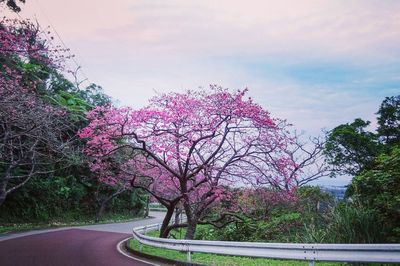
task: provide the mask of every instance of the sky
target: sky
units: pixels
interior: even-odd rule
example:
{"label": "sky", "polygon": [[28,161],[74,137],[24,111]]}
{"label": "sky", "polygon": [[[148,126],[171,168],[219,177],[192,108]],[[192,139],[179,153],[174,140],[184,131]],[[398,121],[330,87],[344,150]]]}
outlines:
{"label": "sky", "polygon": [[[274,116],[288,120],[297,130],[313,136],[321,134],[321,129],[329,130],[340,124],[350,122],[359,117],[370,121],[376,126],[375,114],[385,96],[400,95],[400,1],[393,0],[331,1],[258,1],[206,0],[198,1],[176,0],[141,0],[117,0],[113,1],[97,0],[27,0],[20,17],[36,19],[44,29],[47,25],[55,38],[54,43],[61,42],[55,31],[76,56],[75,61],[82,67],[81,78],[102,86],[107,94],[118,100],[119,104],[140,107],[146,105],[148,99],[157,93],[209,87],[210,83],[233,89],[249,88],[250,95]],[[350,181],[348,177],[332,179],[323,179],[318,182],[329,185],[342,185]],[[69,69],[77,68],[75,62],[69,62]]]}

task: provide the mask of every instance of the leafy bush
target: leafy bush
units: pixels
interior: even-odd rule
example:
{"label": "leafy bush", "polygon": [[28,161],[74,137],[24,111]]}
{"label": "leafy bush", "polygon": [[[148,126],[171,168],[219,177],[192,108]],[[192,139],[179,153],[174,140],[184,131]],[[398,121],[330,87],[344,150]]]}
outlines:
{"label": "leafy bush", "polygon": [[375,210],[361,208],[350,204],[339,204],[333,211],[332,219],[328,226],[329,242],[336,243],[373,243],[382,242],[385,229],[382,224],[382,222]]}

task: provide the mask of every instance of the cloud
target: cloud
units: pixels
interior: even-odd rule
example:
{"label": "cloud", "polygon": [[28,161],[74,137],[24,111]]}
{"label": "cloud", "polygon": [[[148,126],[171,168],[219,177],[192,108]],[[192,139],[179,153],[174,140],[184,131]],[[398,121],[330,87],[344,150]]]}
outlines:
{"label": "cloud", "polygon": [[399,55],[399,49],[396,44],[399,40],[400,21],[398,11],[400,7],[400,2],[390,2],[383,4],[371,1],[348,2],[304,1],[276,3],[261,1],[234,2],[230,1],[203,1],[199,2],[177,1],[137,1],[129,9],[131,13],[131,21],[123,26],[110,26],[99,29],[99,35],[111,40],[115,39],[124,42],[134,43],[135,48],[156,53],[169,53],[179,56],[190,54],[199,54],[206,56],[241,54],[250,55],[297,55],[304,52],[306,57],[335,56],[363,59],[365,55],[379,57],[392,58],[393,54]]}
{"label": "cloud", "polygon": [[61,33],[72,42],[91,41],[106,43],[118,42],[120,46],[128,45],[133,49],[124,51],[132,56],[137,52],[149,54],[161,54],[166,53],[185,57],[189,55],[214,56],[243,54],[249,56],[260,55],[291,55],[297,57],[301,54],[306,58],[332,57],[355,58],[362,61],[375,58],[390,60],[399,55],[400,11],[400,2],[396,1],[326,1],[260,1],[251,0],[244,2],[223,0],[217,1],[140,1],[120,0],[115,3],[91,0],[85,1],[71,0],[67,2],[44,0],[27,1],[23,14],[29,16],[36,14],[45,24],[47,20],[43,10]]}

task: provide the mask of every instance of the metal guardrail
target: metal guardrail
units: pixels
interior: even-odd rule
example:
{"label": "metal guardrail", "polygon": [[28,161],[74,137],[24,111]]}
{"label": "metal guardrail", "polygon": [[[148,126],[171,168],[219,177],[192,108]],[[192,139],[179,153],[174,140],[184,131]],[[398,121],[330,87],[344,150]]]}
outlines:
{"label": "metal guardrail", "polygon": [[159,208],[153,207],[149,207],[149,211],[162,211],[166,212],[168,210],[165,208]]}
{"label": "metal guardrail", "polygon": [[168,239],[145,236],[146,232],[160,229],[160,224],[138,227],[133,229],[133,237],[141,243],[150,246],[186,252],[188,262],[191,262],[191,253],[196,252],[226,255],[283,259],[292,259],[309,261],[309,265],[313,265],[317,261],[356,262],[400,263],[400,244],[308,244],[243,242],[223,241],[185,240]]}

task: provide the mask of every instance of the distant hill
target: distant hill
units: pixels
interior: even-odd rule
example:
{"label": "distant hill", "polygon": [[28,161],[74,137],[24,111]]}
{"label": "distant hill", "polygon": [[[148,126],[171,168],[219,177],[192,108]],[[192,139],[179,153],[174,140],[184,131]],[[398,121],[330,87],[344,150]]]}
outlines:
{"label": "distant hill", "polygon": [[346,186],[320,186],[321,190],[324,192],[332,194],[336,200],[341,200],[344,198],[345,192],[347,188]]}

